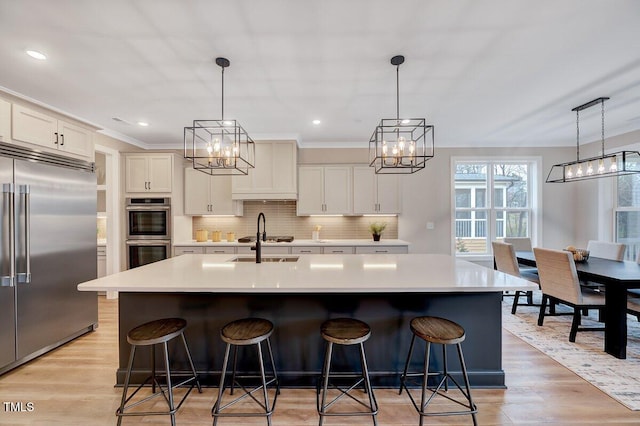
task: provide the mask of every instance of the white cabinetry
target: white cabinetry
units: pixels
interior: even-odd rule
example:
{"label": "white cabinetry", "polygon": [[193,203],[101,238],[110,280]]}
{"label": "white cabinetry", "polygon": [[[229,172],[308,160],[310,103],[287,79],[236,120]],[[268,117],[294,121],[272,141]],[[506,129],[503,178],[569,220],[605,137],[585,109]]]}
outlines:
{"label": "white cabinetry", "polygon": [[232,198],[236,200],[291,199],[297,199],[297,182],[296,175],[297,153],[297,146],[295,141],[269,141],[269,142],[255,142],[255,168],[249,170],[248,175],[233,175],[232,180]]}
{"label": "white cabinetry", "polygon": [[106,268],[107,270],[106,264],[107,260],[106,247],[102,246],[98,246],[97,249],[97,278],[100,278],[106,276]]}
{"label": "white cabinetry", "polygon": [[352,214],[352,188],[351,167],[333,166],[302,166],[298,168],[299,190],[297,209],[297,215],[326,214]]}
{"label": "white cabinetry", "polygon": [[93,131],[32,109],[27,108],[21,105],[14,104],[12,114],[12,140],[29,143],[52,150],[87,158],[93,159]]}
{"label": "white cabinetry", "polygon": [[184,211],[186,215],[242,215],[243,209],[242,201],[233,200],[231,190],[231,176],[212,176],[197,170],[190,168],[185,168],[184,193]]}
{"label": "white cabinetry", "polygon": [[[290,247],[286,246],[261,246],[261,255],[285,254],[290,254]],[[237,249],[237,254],[255,254],[255,250],[251,250],[251,246],[238,246]]]}
{"label": "white cabinetry", "polygon": [[3,99],[0,99],[0,142],[9,142],[11,139],[11,103]]}
{"label": "white cabinetry", "polygon": [[398,175],[376,175],[372,167],[365,166],[361,167],[357,166],[353,168],[353,214],[398,214],[401,210],[401,189]]}
{"label": "white cabinetry", "polygon": [[408,254],[408,246],[358,246],[354,248],[356,254]]}
{"label": "white cabinetry", "polygon": [[355,249],[355,247],[351,246],[324,246],[323,249],[323,254],[353,254]]}
{"label": "white cabinetry", "polygon": [[125,178],[126,192],[141,193],[147,192],[160,193],[170,193],[172,189],[173,154],[126,154],[125,159]]}

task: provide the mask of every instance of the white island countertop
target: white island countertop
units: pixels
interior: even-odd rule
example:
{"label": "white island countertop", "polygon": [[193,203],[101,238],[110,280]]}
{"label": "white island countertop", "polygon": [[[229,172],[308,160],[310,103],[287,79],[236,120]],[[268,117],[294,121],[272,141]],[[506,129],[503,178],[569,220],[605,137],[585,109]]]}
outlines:
{"label": "white island countertop", "polygon": [[194,254],[175,257],[87,282],[78,285],[79,291],[160,292],[289,293],[332,293],[337,292],[354,293],[393,292],[500,292],[504,290],[538,290],[537,284],[468,262],[449,255],[433,254],[317,255],[288,255],[282,257],[298,257],[298,262],[265,262],[258,264],[251,262],[231,262],[233,258],[253,256],[214,254]]}

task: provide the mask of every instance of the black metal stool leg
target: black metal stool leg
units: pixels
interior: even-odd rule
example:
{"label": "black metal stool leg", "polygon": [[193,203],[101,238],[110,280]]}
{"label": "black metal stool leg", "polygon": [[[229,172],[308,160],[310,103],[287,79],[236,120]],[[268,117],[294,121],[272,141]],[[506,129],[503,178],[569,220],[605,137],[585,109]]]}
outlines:
{"label": "black metal stool leg", "polygon": [[370,404],[374,426],[377,426],[377,413],[378,409],[376,400],[371,387],[368,368],[363,343],[360,343],[360,351],[361,361],[363,368],[363,376]]}
{"label": "black metal stool leg", "polygon": [[122,397],[120,407],[116,412],[118,419],[117,425],[120,426],[122,422],[122,416],[124,409],[126,401],[133,363],[135,354],[136,346],[132,345],[131,347],[129,361],[125,379]]}
{"label": "black metal stool leg", "polygon": [[469,381],[461,345],[460,343],[456,344],[460,362],[464,381],[467,394],[467,399],[468,399],[474,426],[477,426],[477,421],[475,412],[477,409],[473,401],[470,389]]}
{"label": "black metal stool leg", "polygon": [[259,363],[260,373],[262,383],[264,402],[265,406],[265,410],[267,414],[267,422],[268,426],[271,426],[271,410],[269,406],[268,394],[266,377],[265,372],[263,357],[261,346],[261,342],[257,342],[257,346]]}
{"label": "black metal stool leg", "polygon": [[422,387],[421,398],[420,411],[419,409],[420,418],[419,425],[423,426],[424,422],[424,417],[422,414],[424,410],[427,400],[426,398],[427,394],[428,386],[428,380],[429,362],[431,343],[426,341],[425,355],[423,369],[424,374]]}
{"label": "black metal stool leg", "polygon": [[199,393],[203,393],[202,392],[201,386],[197,377],[197,375],[194,364],[193,363],[190,351],[187,344],[184,334],[181,334],[181,336],[185,351],[186,352],[188,361],[189,361],[190,367],[194,376]]}
{"label": "black metal stool leg", "polygon": [[444,380],[445,392],[448,392],[448,367],[446,349],[446,345],[443,344],[442,347],[443,355],[443,359],[444,377],[445,375]]}
{"label": "black metal stool leg", "polygon": [[[400,384],[399,395],[403,393],[402,392],[403,386],[407,387],[406,386],[405,384],[409,366],[411,360],[415,342],[415,338],[417,337],[413,333],[412,337],[408,354],[403,373],[400,380]],[[407,393],[409,392],[407,388]]]}
{"label": "black metal stool leg", "polygon": [[[266,339],[268,351],[271,362],[271,365],[273,373],[276,386],[276,395],[279,395],[280,393],[279,381],[277,375],[276,367],[271,345],[270,342],[270,338]],[[274,408],[273,405],[272,408]],[[274,403],[275,405],[275,400]]]}
{"label": "black metal stool leg", "polygon": [[236,379],[237,359],[238,346],[234,345],[233,348],[233,365],[231,382],[230,389],[230,395],[233,395],[234,391],[235,383]]}
{"label": "black metal stool leg", "polygon": [[323,383],[321,391],[321,404],[318,410],[320,416],[319,421],[319,426],[323,425],[325,411],[326,399],[328,388],[329,377],[332,352],[333,342],[327,342],[326,350],[325,355],[325,360],[322,375]]}
{"label": "black metal stool leg", "polygon": [[163,342],[164,354],[165,367],[166,375],[168,398],[169,409],[171,420],[171,425],[175,426],[175,408],[174,404],[172,384],[170,372],[170,368],[167,342]]}
{"label": "black metal stool leg", "polygon": [[229,358],[230,348],[230,344],[226,345],[225,353],[221,375],[219,387],[218,398],[214,406],[213,412],[212,414],[214,415],[213,426],[216,426],[218,420],[218,416],[216,415],[220,413],[220,407],[224,391],[224,387],[226,371]]}

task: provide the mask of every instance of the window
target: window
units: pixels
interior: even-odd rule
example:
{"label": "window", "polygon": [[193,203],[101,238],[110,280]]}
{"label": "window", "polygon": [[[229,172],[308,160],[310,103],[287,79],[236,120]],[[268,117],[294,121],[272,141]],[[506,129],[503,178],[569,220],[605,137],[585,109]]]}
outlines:
{"label": "window", "polygon": [[627,248],[625,252],[625,260],[635,260],[640,250],[640,175],[634,174],[621,176],[617,178],[615,217],[615,237],[616,241],[626,244]]}
{"label": "window", "polygon": [[499,160],[473,161],[453,160],[455,194],[454,209],[454,236],[456,253],[481,254],[490,254],[490,241],[507,237],[532,237],[532,222],[533,213],[532,188],[533,177],[537,164],[532,160],[523,161],[509,161]]}

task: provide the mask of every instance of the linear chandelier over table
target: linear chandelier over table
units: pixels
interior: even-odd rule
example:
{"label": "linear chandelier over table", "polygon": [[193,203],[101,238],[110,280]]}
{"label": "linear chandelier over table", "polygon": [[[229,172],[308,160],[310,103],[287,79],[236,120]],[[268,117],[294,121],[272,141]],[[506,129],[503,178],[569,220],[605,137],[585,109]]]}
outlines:
{"label": "linear chandelier over table", "polygon": [[[640,152],[636,151],[622,151],[605,154],[604,133],[604,101],[611,99],[608,97],[601,97],[571,109],[576,113],[576,159],[577,160],[553,165],[546,179],[546,183],[561,183],[606,177],[626,175],[640,173]],[[580,132],[579,121],[580,111],[599,104],[601,105],[601,155],[588,158],[580,159]]]}

